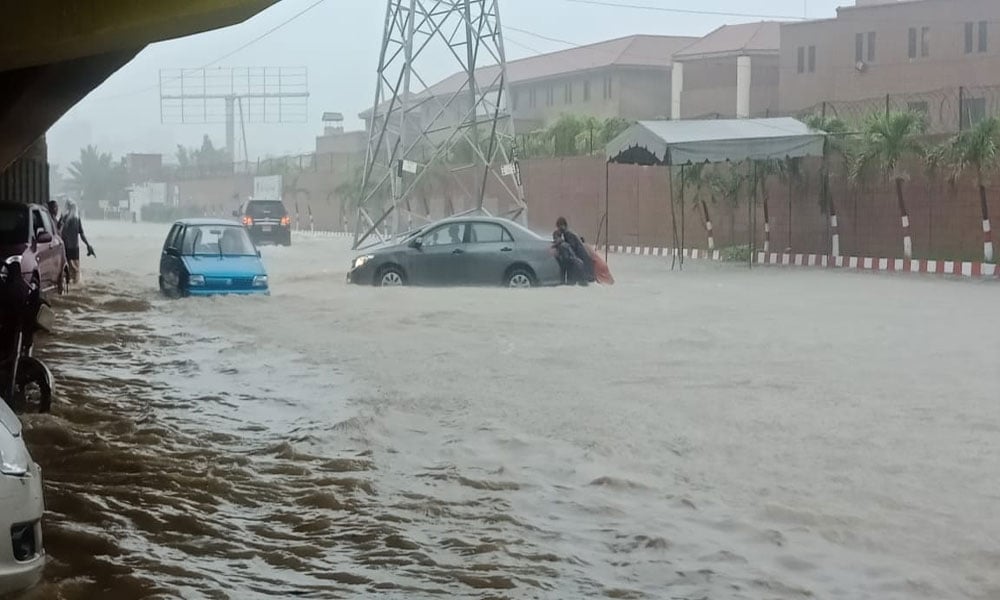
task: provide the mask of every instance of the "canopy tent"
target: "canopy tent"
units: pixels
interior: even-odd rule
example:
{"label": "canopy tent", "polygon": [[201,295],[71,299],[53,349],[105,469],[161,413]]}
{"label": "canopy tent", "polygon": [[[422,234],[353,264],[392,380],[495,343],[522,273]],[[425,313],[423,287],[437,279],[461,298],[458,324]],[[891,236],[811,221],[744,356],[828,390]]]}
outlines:
{"label": "canopy tent", "polygon": [[[710,163],[776,160],[823,156],[825,134],[811,129],[803,123],[793,118],[765,118],[758,119],[641,121],[635,124],[611,141],[606,147],[608,163],[644,165],[680,166],[682,175],[680,192],[682,228],[679,247],[675,219],[674,226],[675,256],[680,253],[683,266],[684,166],[699,163]],[[606,190],[606,210],[604,228],[608,226],[608,190]],[[751,258],[753,254],[754,237],[752,228],[750,235]],[[756,185],[751,215],[755,220]]]}
{"label": "canopy tent", "polygon": [[765,118],[767,119],[640,121],[611,141],[606,148],[608,160],[615,163],[677,166],[705,162],[741,162],[747,160],[763,160],[823,156],[824,134],[814,131],[798,120],[791,118]]}

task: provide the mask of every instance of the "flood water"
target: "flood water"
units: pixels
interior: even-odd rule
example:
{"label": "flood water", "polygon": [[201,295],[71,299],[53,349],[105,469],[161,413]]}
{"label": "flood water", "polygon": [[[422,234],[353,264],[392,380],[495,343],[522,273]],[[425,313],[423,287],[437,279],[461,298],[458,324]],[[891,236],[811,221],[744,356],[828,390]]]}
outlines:
{"label": "flood water", "polygon": [[297,238],[292,248],[264,248],[273,290],[271,297],[165,300],[156,291],[156,270],[166,226],[90,223],[87,228],[100,257],[85,262],[86,287],[57,300],[59,334],[44,340],[39,352],[59,379],[53,414],[25,417],[30,449],[45,476],[47,566],[44,583],[21,598],[496,598],[927,599],[1000,597],[1000,388],[998,285],[927,278],[692,265],[681,275],[660,258],[613,257],[617,287],[549,290],[354,288],[343,283],[351,253],[345,240]]}

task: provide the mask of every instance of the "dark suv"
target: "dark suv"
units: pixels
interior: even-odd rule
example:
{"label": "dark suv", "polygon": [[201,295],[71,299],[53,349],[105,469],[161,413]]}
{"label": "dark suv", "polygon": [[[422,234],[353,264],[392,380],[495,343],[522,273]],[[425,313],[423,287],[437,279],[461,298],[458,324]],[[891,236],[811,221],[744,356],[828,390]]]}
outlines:
{"label": "dark suv", "polygon": [[251,200],[245,203],[237,214],[255,244],[260,245],[267,243],[291,246],[291,219],[282,202],[274,200]]}

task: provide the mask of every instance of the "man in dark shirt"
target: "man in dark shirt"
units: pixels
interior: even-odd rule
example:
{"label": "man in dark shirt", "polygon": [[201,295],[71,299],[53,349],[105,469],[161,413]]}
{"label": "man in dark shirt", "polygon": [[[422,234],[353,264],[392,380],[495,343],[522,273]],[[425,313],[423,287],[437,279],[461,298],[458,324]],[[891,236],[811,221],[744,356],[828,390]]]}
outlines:
{"label": "man in dark shirt", "polygon": [[562,234],[563,238],[576,255],[583,263],[583,282],[594,282],[594,265],[589,253],[580,237],[569,229],[567,220],[562,216],[557,219],[557,228]]}
{"label": "man in dark shirt", "polygon": [[553,249],[558,263],[559,263],[561,275],[560,274],[561,283],[571,285],[584,284],[583,273],[583,263],[565,240],[561,231],[557,229],[553,234]]}

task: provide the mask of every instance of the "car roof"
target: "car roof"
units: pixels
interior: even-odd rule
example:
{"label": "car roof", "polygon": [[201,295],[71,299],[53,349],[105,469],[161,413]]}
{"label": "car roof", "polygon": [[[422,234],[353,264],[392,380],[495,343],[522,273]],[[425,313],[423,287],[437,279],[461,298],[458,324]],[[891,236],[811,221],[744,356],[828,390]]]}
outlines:
{"label": "car roof", "polygon": [[242,226],[240,222],[232,219],[216,218],[190,218],[186,219],[182,219],[175,222],[177,224],[188,226],[192,226],[206,225],[210,226],[214,225],[225,226]]}
{"label": "car roof", "polygon": [[455,223],[457,224],[469,222],[482,222],[506,225],[514,222],[509,219],[497,217],[484,216],[470,216],[450,217],[430,223],[424,227]]}

